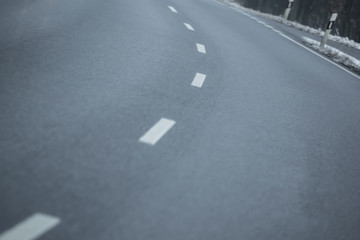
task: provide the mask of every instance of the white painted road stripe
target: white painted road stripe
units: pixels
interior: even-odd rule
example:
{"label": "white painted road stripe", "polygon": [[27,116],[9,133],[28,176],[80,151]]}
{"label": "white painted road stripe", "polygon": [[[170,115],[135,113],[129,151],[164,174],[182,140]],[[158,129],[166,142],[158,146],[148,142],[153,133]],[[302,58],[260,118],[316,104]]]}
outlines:
{"label": "white painted road stripe", "polygon": [[206,54],[206,50],[204,45],[197,43],[196,44],[198,52]]}
{"label": "white painted road stripe", "polygon": [[264,26],[271,29],[275,29],[273,27],[267,24],[263,24],[266,25]]}
{"label": "white painted road stripe", "polygon": [[176,13],[178,13],[176,9],[174,7],[170,6],[167,7],[173,12]]}
{"label": "white painted road stripe", "polygon": [[60,219],[52,216],[47,215],[40,213],[36,213],[13,227],[0,235],[0,240],[34,240],[36,239],[60,223]]}
{"label": "white painted road stripe", "polygon": [[205,80],[206,76],[205,74],[197,73],[196,74],[191,84],[193,86],[200,88],[202,87],[203,83]]}
{"label": "white painted road stripe", "polygon": [[189,24],[188,23],[184,23],[184,24],[188,30],[193,31],[195,31],[193,27]]}
{"label": "white painted road stripe", "polygon": [[164,118],[161,118],[158,122],[145,133],[139,140],[139,141],[147,144],[154,145],[174,126],[176,122],[175,121]]}

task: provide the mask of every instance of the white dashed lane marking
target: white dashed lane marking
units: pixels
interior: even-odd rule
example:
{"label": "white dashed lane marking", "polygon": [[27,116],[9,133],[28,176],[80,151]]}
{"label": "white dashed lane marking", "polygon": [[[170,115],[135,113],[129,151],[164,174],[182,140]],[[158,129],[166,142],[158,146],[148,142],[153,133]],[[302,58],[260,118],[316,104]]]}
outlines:
{"label": "white dashed lane marking", "polygon": [[191,84],[191,85],[196,87],[201,88],[205,80],[206,76],[207,75],[200,73],[196,73],[196,74]]}
{"label": "white dashed lane marking", "polygon": [[206,54],[206,50],[204,45],[202,44],[196,43],[197,48],[198,52],[205,54]]}
{"label": "white dashed lane marking", "polygon": [[52,216],[47,215],[40,213],[36,213],[13,227],[0,235],[0,240],[34,240],[38,238],[45,233],[56,226],[56,225],[60,223],[60,219]]}
{"label": "white dashed lane marking", "polygon": [[193,31],[195,31],[193,27],[189,24],[188,23],[184,23],[184,24],[188,30]]}
{"label": "white dashed lane marking", "polygon": [[145,133],[139,140],[139,141],[150,145],[154,145],[171,129],[176,123],[175,121],[164,118],[161,118],[158,122]]}
{"label": "white dashed lane marking", "polygon": [[176,13],[178,13],[176,9],[174,7],[170,6],[167,7],[173,12]]}

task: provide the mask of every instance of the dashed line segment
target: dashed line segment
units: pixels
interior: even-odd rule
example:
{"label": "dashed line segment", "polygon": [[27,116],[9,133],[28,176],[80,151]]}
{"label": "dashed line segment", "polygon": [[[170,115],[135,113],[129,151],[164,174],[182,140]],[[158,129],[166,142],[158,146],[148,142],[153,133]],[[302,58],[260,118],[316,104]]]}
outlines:
{"label": "dashed line segment", "polygon": [[60,219],[52,216],[40,213],[36,213],[31,216],[0,235],[0,240],[34,240],[38,238],[45,233],[53,228],[60,223]]}
{"label": "dashed line segment", "polygon": [[196,31],[195,30],[190,24],[186,23],[184,23],[184,24],[188,30],[192,31]]}
{"label": "dashed line segment", "polygon": [[196,87],[201,88],[205,80],[206,76],[207,75],[200,73],[196,73],[196,74],[191,84],[191,85]]}
{"label": "dashed line segment", "polygon": [[205,54],[206,54],[206,49],[204,45],[202,44],[196,43],[197,48],[198,52]]}
{"label": "dashed line segment", "polygon": [[161,118],[158,122],[147,131],[139,140],[139,141],[150,145],[155,145],[176,123],[174,120],[167,119],[165,118]]}
{"label": "dashed line segment", "polygon": [[170,6],[167,7],[173,12],[175,13],[179,13],[178,12],[174,7]]}

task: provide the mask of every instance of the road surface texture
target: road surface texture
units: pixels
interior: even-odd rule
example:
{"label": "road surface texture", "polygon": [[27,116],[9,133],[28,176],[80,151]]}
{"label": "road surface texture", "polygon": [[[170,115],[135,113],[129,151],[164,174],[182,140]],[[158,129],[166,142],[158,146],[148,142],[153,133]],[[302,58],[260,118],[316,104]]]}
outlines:
{"label": "road surface texture", "polygon": [[106,240],[290,240],[326,239],[331,240],[360,240],[360,79],[285,37],[278,32],[214,0],[42,0],[2,0],[0,7],[0,240],[63,239]]}

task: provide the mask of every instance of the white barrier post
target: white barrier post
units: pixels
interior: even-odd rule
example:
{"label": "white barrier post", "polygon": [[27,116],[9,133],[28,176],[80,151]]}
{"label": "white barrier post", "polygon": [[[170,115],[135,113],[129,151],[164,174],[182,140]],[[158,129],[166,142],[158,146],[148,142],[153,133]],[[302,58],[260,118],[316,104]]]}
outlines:
{"label": "white barrier post", "polygon": [[286,20],[287,20],[291,10],[292,5],[294,1],[295,0],[289,0],[288,5],[288,6],[285,11],[283,18]]}
{"label": "white barrier post", "polygon": [[324,47],[328,39],[330,33],[332,29],[338,15],[337,13],[334,13],[332,14],[326,29],[321,43],[320,46],[321,48],[325,48]]}

